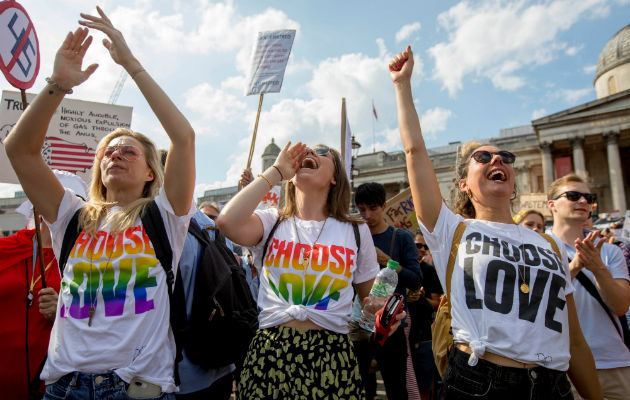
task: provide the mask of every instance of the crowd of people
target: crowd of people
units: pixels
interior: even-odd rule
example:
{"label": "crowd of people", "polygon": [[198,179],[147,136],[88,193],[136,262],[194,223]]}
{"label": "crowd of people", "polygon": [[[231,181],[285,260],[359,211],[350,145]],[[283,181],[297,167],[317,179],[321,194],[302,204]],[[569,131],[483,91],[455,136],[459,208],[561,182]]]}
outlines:
{"label": "crowd of people", "polygon": [[[625,246],[586,228],[595,201],[585,178],[570,174],[557,180],[547,189],[553,224],[545,233],[545,215],[533,210],[513,215],[512,203],[516,196],[514,154],[486,143],[469,142],[459,148],[450,208],[445,204],[425,145],[410,86],[414,61],[411,47],[396,55],[388,66],[396,97],[400,132],[419,229],[413,232],[385,223],[386,191],[380,183],[359,185],[353,198],[360,215],[350,213],[351,190],[340,153],[327,145],[286,144],[272,166],[255,177],[245,169],[239,193],[222,208],[212,203],[194,204],[195,138],[193,127],[130,50],[120,32],[99,7],[96,15],[81,14],[80,28],[68,34],[57,53],[48,84],[28,107],[3,144],[32,207],[25,204],[25,214],[41,223],[41,249],[31,226],[0,242],[0,299],[7,313],[0,332],[0,351],[8,357],[2,369],[3,395],[9,398],[80,399],[227,399],[234,394],[240,399],[377,399],[375,371],[380,371],[388,399],[630,399],[630,360],[627,313],[630,306],[630,260]],[[159,151],[146,135],[120,128],[105,136],[98,145],[89,188],[62,172],[51,170],[40,153],[48,124],[65,95],[92,76],[98,65],[81,66],[92,41],[89,30],[102,31],[111,59],[126,69],[157,117],[170,141],[169,151]],[[197,356],[175,339],[174,319],[191,320],[200,262],[205,259],[205,242],[222,240],[233,254],[257,308],[259,326],[243,358],[220,366],[200,365]],[[365,306],[376,276],[391,260],[398,261],[396,292],[405,296],[404,310],[396,314],[385,344],[380,345],[357,321],[362,310],[379,316],[387,310]],[[450,304],[452,347],[443,377],[436,367],[432,347],[442,337],[432,337],[431,325],[445,295]],[[285,196],[279,208],[257,209],[270,188],[283,183]],[[161,225],[170,259],[154,241]],[[172,297],[181,289],[186,310],[173,307]],[[148,216],[153,211],[161,221],[156,229]],[[36,264],[43,259],[44,276]],[[206,236],[194,234],[192,225]]]}

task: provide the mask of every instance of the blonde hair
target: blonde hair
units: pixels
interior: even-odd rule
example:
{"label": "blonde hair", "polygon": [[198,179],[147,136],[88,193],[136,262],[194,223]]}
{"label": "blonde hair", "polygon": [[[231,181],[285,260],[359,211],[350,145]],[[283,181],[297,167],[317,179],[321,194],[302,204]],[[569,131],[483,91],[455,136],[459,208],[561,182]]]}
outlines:
{"label": "blonde hair", "polygon": [[522,210],[517,213],[514,217],[513,219],[516,224],[521,224],[522,221],[530,215],[533,214],[539,215],[544,223],[545,219],[545,218],[543,214],[537,210],[533,209],[525,209],[527,210]]}
{"label": "blonde hair", "polygon": [[549,187],[547,192],[548,200],[551,200],[558,195],[561,187],[566,185],[571,182],[587,184],[583,178],[576,174],[569,174],[564,176],[553,181]]}
{"label": "blonde hair", "polygon": [[128,136],[134,138],[142,144],[145,159],[148,166],[152,171],[154,176],[153,180],[145,183],[141,198],[134,201],[107,216],[107,209],[116,204],[106,201],[107,188],[103,185],[99,159],[95,157],[92,169],[92,177],[87,202],[81,211],[79,218],[79,225],[88,233],[92,235],[96,233],[102,219],[106,218],[105,223],[113,234],[119,233],[135,225],[137,220],[142,214],[146,206],[157,194],[163,183],[164,176],[158,152],[152,141],[146,135],[123,128],[119,128],[105,136],[99,143],[97,150],[108,145],[113,139],[123,136]]}
{"label": "blonde hair", "polygon": [[[361,218],[350,215],[349,209],[351,197],[350,185],[345,171],[344,164],[338,151],[332,148],[329,148],[332,156],[334,167],[333,177],[336,183],[329,188],[327,199],[325,206],[325,214],[332,217],[341,222],[358,223],[363,223]],[[284,219],[290,218],[296,214],[295,187],[293,183],[289,180],[286,184],[284,208],[279,211],[280,217]],[[326,145],[317,145],[321,147]]]}
{"label": "blonde hair", "polygon": [[[475,150],[483,146],[495,146],[477,141],[469,141],[458,147],[455,175],[453,182],[453,186],[451,190],[451,202],[454,214],[461,214],[464,218],[473,219],[477,216],[471,197],[472,193],[460,191],[459,182],[463,179],[467,178],[471,158]],[[516,197],[517,191],[516,183],[514,183],[513,191],[514,197],[512,200]]]}

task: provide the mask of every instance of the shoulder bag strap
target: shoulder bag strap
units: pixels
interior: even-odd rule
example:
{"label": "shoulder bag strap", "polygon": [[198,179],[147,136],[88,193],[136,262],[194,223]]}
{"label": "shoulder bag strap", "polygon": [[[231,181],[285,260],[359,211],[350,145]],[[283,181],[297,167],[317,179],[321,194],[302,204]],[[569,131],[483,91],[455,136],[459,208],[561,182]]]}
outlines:
{"label": "shoulder bag strap", "polygon": [[[460,222],[457,227],[455,233],[453,237],[452,244],[447,265],[446,276],[446,294],[447,298],[450,297],[451,290],[451,279],[458,250],[460,244],[461,238],[465,230],[466,226],[464,222]],[[449,310],[450,313],[451,303],[449,300],[448,304]]]}
{"label": "shoulder bag strap", "polygon": [[559,249],[556,241],[548,235],[544,233],[539,233],[543,238],[549,242],[553,250],[559,258],[561,260],[562,258],[561,253]]}
{"label": "shoulder bag strap", "polygon": [[261,267],[264,266],[264,261],[266,254],[268,245],[276,230],[279,225],[283,219],[280,215],[278,218],[271,229],[269,234],[266,239],[263,247],[263,251],[261,261]]}
{"label": "shoulder bag strap", "polygon": [[355,240],[357,247],[357,258],[358,260],[358,256],[361,246],[361,241],[360,234],[359,230],[358,225],[356,222],[352,222],[353,232],[354,232]]}
{"label": "shoulder bag strap", "polygon": [[79,235],[81,229],[79,226],[79,216],[82,209],[78,209],[73,216],[70,221],[65,231],[60,252],[60,256],[58,261],[58,265],[60,270],[60,275],[63,280],[63,273],[67,260],[72,249]]}
{"label": "shoulder bag strap", "polygon": [[591,280],[581,271],[576,275],[576,278],[593,298],[595,298],[604,310],[610,319],[618,333],[623,338],[623,334],[615,321],[616,318],[614,317],[608,307],[607,307],[597,289]]}
{"label": "shoulder bag strap", "polygon": [[388,256],[392,257],[393,255],[395,242],[396,234],[398,229],[397,227],[393,227],[393,232],[390,246],[390,250]]}

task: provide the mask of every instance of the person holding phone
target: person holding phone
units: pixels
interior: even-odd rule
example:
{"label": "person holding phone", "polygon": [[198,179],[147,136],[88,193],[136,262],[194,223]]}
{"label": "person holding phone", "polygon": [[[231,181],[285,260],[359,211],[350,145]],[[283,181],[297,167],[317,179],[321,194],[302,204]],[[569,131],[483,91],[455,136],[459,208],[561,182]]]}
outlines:
{"label": "person holding phone", "polygon": [[[55,256],[59,256],[67,226],[77,211],[81,231],[64,267],[60,294],[46,362],[41,375],[47,385],[44,399],[148,398],[173,399],[175,344],[169,321],[169,302],[166,273],[157,258],[140,218],[148,204],[154,201],[161,215],[173,253],[173,269],[178,264],[190,218],[194,212],[193,194],[195,177],[194,155],[194,131],[186,119],[131,52],[121,34],[101,9],[97,7],[98,16],[81,14],[83,27],[68,33],[56,55],[52,74],[45,87],[25,111],[5,141],[6,152],[25,192],[50,228]],[[107,37],[103,42],[114,62],[126,69],[159,119],[171,142],[164,174],[154,144],[146,136],[128,129],[118,129],[105,136],[97,146],[88,198],[84,201],[62,186],[42,157],[41,150],[50,120],[66,94],[89,78],[97,67],[96,63],[82,70],[83,59],[92,41],[87,28],[103,32]]]}
{"label": "person holding phone", "polygon": [[[534,231],[516,225],[512,219],[510,201],[515,195],[514,154],[491,145],[468,143],[459,149],[453,189],[453,212],[444,204],[433,167],[423,139],[419,120],[414,104],[410,82],[414,63],[411,46],[391,59],[389,68],[396,95],[400,134],[405,153],[411,191],[418,221],[431,252],[440,282],[445,288],[447,263],[456,232],[462,234],[452,272],[449,297],[455,346],[450,355],[441,393],[441,399],[466,398],[571,399],[572,393],[566,370],[583,396],[601,400],[602,392],[596,377],[593,358],[579,327],[565,252],[560,243],[549,241]],[[560,247],[563,257],[559,260],[555,250]]]}

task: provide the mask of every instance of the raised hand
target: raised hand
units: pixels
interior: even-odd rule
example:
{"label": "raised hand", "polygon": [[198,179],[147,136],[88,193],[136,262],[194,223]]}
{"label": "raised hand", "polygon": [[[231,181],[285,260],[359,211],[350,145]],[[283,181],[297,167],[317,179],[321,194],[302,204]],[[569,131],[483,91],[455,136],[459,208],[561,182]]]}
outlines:
{"label": "raised hand", "polygon": [[414,63],[413,53],[411,49],[411,46],[407,46],[406,50],[394,56],[389,64],[390,77],[394,83],[409,82],[412,74]]}
{"label": "raised hand", "polygon": [[100,17],[98,17],[83,13],[80,14],[83,19],[78,23],[89,28],[98,30],[106,34],[109,39],[103,39],[103,44],[107,49],[114,62],[122,66],[131,74],[141,68],[139,61],[133,55],[120,31],[114,27],[111,21],[98,5],[96,8]]}
{"label": "raised hand", "polygon": [[56,54],[53,68],[53,72],[50,79],[61,88],[69,90],[87,80],[92,73],[97,69],[98,64],[92,64],[86,69],[82,71],[82,62],[87,50],[92,42],[92,37],[87,35],[89,30],[85,28],[77,28],[76,32],[69,32]]}
{"label": "raised hand", "polygon": [[283,180],[289,180],[294,176],[306,151],[306,145],[300,142],[292,146],[290,140],[282,150],[278,156],[274,164],[281,171]]}
{"label": "raised hand", "polygon": [[241,175],[241,178],[239,182],[241,187],[242,188],[246,187],[249,184],[254,180],[254,178],[250,168],[245,168],[247,169],[244,169]]}

